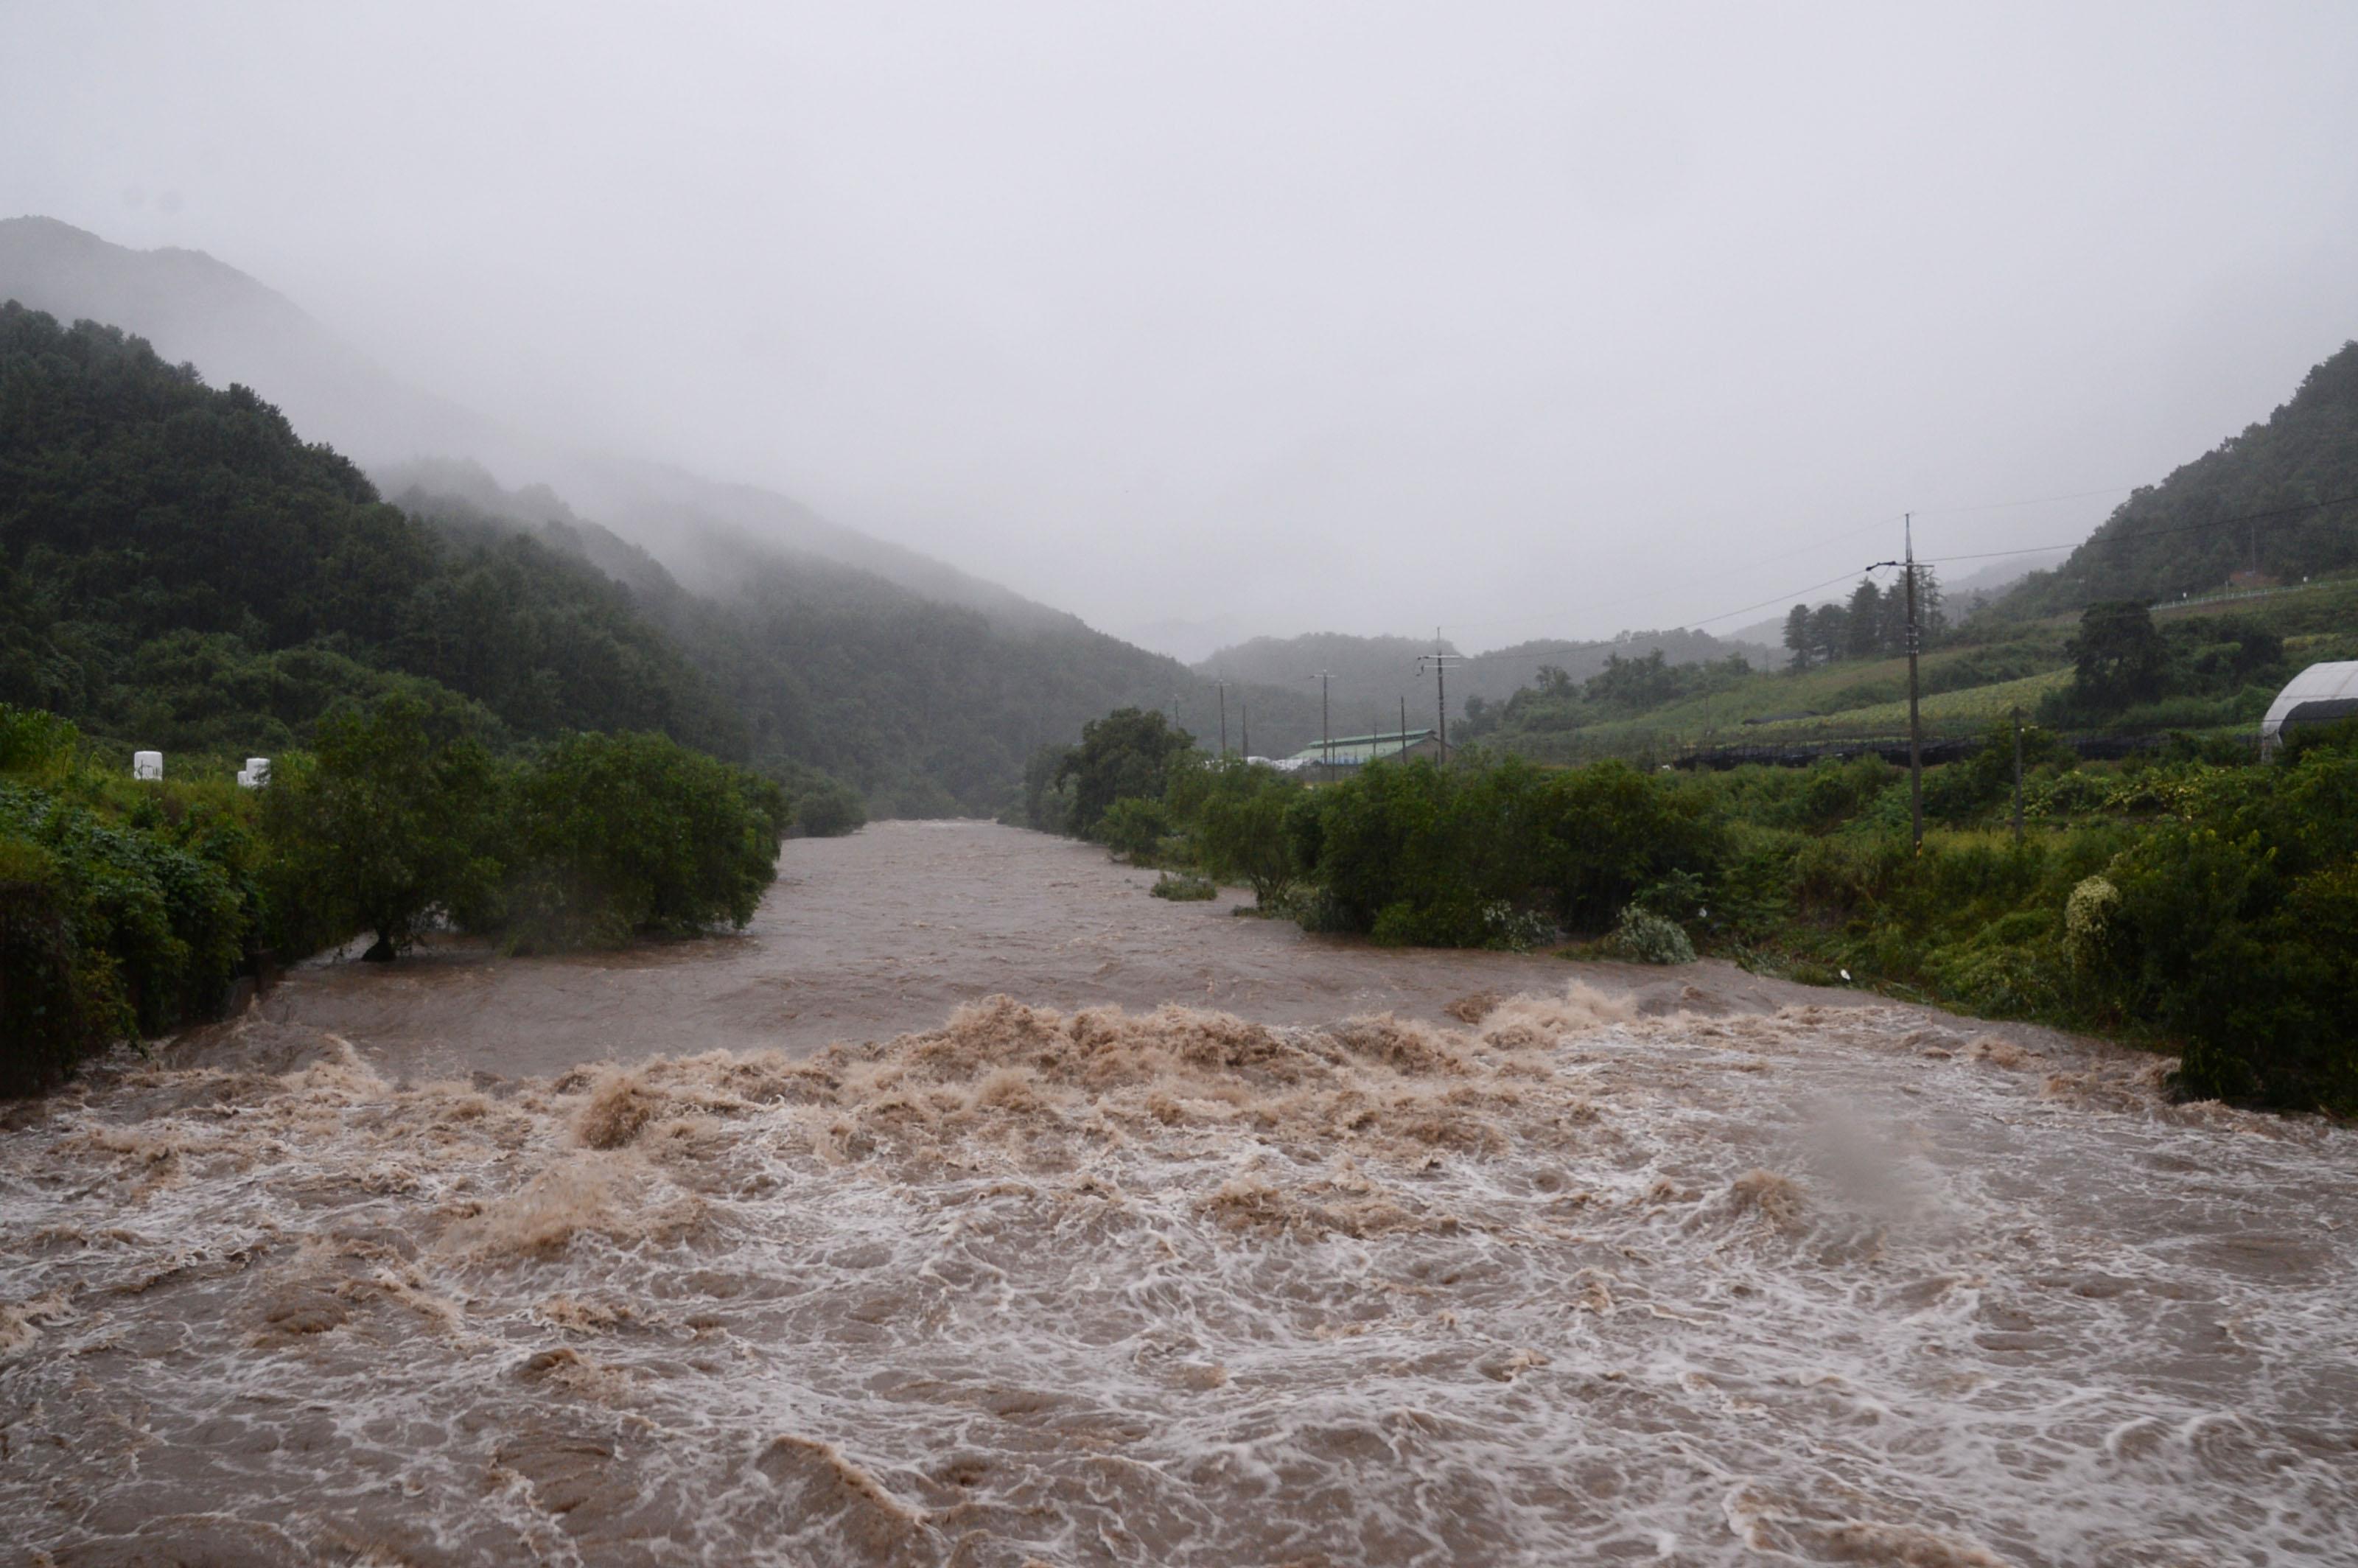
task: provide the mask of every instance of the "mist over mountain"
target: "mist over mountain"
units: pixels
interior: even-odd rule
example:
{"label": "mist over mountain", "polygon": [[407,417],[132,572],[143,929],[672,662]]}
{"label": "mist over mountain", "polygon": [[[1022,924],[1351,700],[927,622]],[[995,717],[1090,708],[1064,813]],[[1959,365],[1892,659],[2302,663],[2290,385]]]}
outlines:
{"label": "mist over mountain", "polygon": [[[0,441],[1,700],[49,708],[132,744],[282,750],[336,705],[411,687],[471,699],[515,738],[547,738],[573,729],[656,729],[792,782],[820,771],[853,785],[886,815],[992,814],[1006,805],[1031,754],[1116,707],[1160,708],[1208,740],[1218,737],[1222,692],[1182,665],[1045,610],[1009,616],[931,598],[864,567],[726,529],[699,535],[710,592],[546,486],[506,488],[480,462],[441,458],[387,464],[378,486],[252,388],[215,388],[119,330],[86,322],[70,330],[12,299],[1,305],[0,375],[14,400]],[[1305,692],[1241,687],[1228,694],[1240,728],[1249,711],[1265,743],[1290,752],[1317,735],[1315,700]]]}
{"label": "mist over mountain", "polygon": [[2150,485],[2137,489],[2059,568],[2029,574],[1997,607],[2004,613],[2043,613],[2115,598],[2168,599],[2222,588],[2240,572],[2264,580],[2288,580],[2358,565],[2358,340],[2312,367],[2291,397],[2270,415]]}
{"label": "mist over mountain", "polygon": [[145,337],[168,361],[193,362],[211,385],[252,385],[281,409],[308,438],[327,442],[395,489],[408,465],[437,460],[468,459],[508,485],[547,487],[658,557],[688,585],[725,588],[752,553],[776,548],[864,569],[926,598],[977,610],[1012,626],[1078,625],[1075,618],[908,549],[835,524],[793,499],[759,487],[708,480],[669,465],[573,448],[514,427],[393,377],[288,299],[251,276],[198,250],[133,250],[51,218],[30,216],[0,220],[0,295],[69,321],[89,319]]}
{"label": "mist over mountain", "polygon": [[1257,638],[1217,652],[1193,665],[1199,676],[1319,693],[1318,673],[1325,671],[1336,734],[1394,729],[1404,703],[1412,730],[1434,723],[1439,692],[1430,665],[1420,670],[1420,658],[1438,652],[1454,656],[1444,679],[1452,722],[1464,715],[1468,700],[1498,703],[1538,678],[1542,667],[1559,667],[1577,682],[1603,671],[1609,657],[1641,657],[1659,649],[1672,665],[1702,664],[1740,654],[1760,665],[1768,662],[1764,649],[1694,630],[1630,632],[1604,641],[1533,640],[1457,659],[1455,643],[1403,637],[1373,637],[1332,633]]}
{"label": "mist over mountain", "polygon": [[[681,584],[648,554],[578,513],[545,487],[509,491],[475,465],[437,462],[403,467],[394,502],[441,528],[501,527],[581,558],[631,589],[639,611],[662,630],[745,724],[752,763],[773,772],[814,766],[855,785],[882,815],[986,814],[1000,809],[1035,750],[1071,740],[1089,719],[1126,705],[1162,709],[1209,745],[1219,738],[1224,697],[1210,677],[1061,616],[1034,627],[1011,626],[978,611],[929,600],[855,567],[774,547],[743,551],[730,567],[727,590],[704,594]],[[1316,692],[1239,684],[1225,694],[1231,739],[1240,743],[1250,721],[1257,749],[1290,754],[1318,736]]]}

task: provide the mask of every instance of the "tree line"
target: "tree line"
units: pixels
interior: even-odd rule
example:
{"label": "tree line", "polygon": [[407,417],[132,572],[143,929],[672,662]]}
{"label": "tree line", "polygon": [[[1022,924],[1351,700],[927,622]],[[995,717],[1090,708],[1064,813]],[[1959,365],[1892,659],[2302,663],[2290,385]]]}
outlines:
{"label": "tree line", "polygon": [[[1795,604],[1787,614],[1783,635],[1790,670],[1801,671],[1845,660],[1904,656],[1908,650],[1909,618],[1905,568],[1901,579],[1879,587],[1870,576],[1863,576],[1846,603]],[[1920,562],[1913,569],[1916,579],[1916,621],[1920,651],[1933,645],[1951,629],[1934,568]]]}
{"label": "tree line", "polygon": [[365,936],[367,959],[390,959],[438,927],[494,939],[509,951],[552,951],[745,925],[771,881],[790,807],[777,784],[650,732],[571,733],[523,752],[494,752],[466,707],[400,692],[323,717],[311,749],[275,757],[267,785],[252,791],[231,783],[225,764],[188,766],[163,781],[133,781],[115,749],[93,750],[70,723],[46,712],[0,705],[0,1093],[37,1091],[114,1041],[143,1038],[216,1015],[236,979]]}
{"label": "tree line", "polygon": [[[1166,867],[1165,896],[1203,896],[1215,881],[1252,888],[1257,912],[1384,943],[1508,947],[1562,945],[1568,953],[1660,961],[1710,953],[1818,984],[1866,983],[1983,1013],[2119,1034],[2178,1053],[2182,1094],[2358,1114],[2358,721],[2295,736],[2279,762],[2260,763],[2244,746],[2181,740],[2157,754],[2113,763],[2083,763],[2052,730],[2033,724],[2023,740],[2025,833],[2013,835],[2015,735],[2002,721],[1965,760],[1925,770],[1925,843],[1911,847],[1907,773],[1872,757],[1792,769],[1747,766],[1718,773],[1648,773],[1614,761],[1555,769],[1470,746],[1449,762],[1380,760],[1327,784],[1205,751],[1158,714],[1128,708],[1089,723],[1077,743],[1035,755],[1022,821],[1094,840],[1139,864]],[[2106,617],[2084,632],[2091,693],[2108,681]]]}

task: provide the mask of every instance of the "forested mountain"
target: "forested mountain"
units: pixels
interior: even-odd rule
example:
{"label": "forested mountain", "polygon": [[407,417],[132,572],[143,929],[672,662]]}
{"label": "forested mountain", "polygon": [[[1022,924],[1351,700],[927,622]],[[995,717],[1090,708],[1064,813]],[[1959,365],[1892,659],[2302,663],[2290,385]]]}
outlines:
{"label": "forested mountain", "polygon": [[[1206,744],[1217,742],[1220,697],[1207,678],[1065,618],[1025,631],[975,611],[928,600],[870,574],[812,557],[751,549],[726,566],[734,585],[727,593],[690,593],[649,557],[541,489],[511,492],[467,464],[418,464],[399,471],[396,502],[445,531],[505,530],[592,563],[629,587],[635,606],[703,673],[745,727],[752,764],[773,770],[789,762],[816,766],[857,785],[882,815],[998,810],[1038,747],[1073,741],[1086,720],[1127,705],[1172,711]],[[1316,692],[1233,687],[1228,696],[1231,741],[1239,741],[1249,704],[1257,748],[1304,746],[1318,733]]]}
{"label": "forested mountain", "polygon": [[[1307,690],[1315,700],[1318,671],[1328,671],[1336,733],[1367,732],[1369,723],[1386,730],[1397,725],[1403,697],[1412,728],[1433,723],[1436,699],[1434,677],[1419,672],[1418,658],[1435,652],[1436,643],[1410,638],[1314,633],[1288,638],[1260,637],[1221,651],[1193,666],[1199,676]],[[1610,641],[1535,640],[1467,657],[1447,671],[1447,693],[1452,721],[1499,703],[1540,679],[1542,668],[1560,669],[1577,683],[1601,673],[1612,658],[1638,658],[1660,651],[1673,666],[1721,661],[1736,653],[1765,665],[1760,652],[1695,631],[1677,630],[1628,633]],[[1443,640],[1439,650],[1455,654],[1455,645]]]}
{"label": "forested mountain", "polygon": [[[2358,497],[2358,342],[2351,342],[2310,371],[2293,397],[2269,416],[2171,473],[2161,483],[2137,490],[2058,568],[2033,574],[1995,608],[2004,615],[2050,613],[2111,599],[2163,600],[2220,588],[2233,573],[2251,568],[2284,579],[2358,566],[2358,501],[2320,508],[2306,503]],[[2224,522],[2254,514],[2279,514],[2242,524]]]}
{"label": "forested mountain", "polygon": [[528,537],[439,534],[381,502],[367,478],[331,449],[305,444],[277,410],[243,387],[217,391],[119,331],[86,323],[70,329],[13,302],[0,304],[0,700],[65,713],[102,734],[167,747],[283,748],[339,697],[370,695],[411,677],[471,697],[517,736],[552,735],[567,729],[653,729],[725,757],[744,753],[745,729],[702,677],[605,574]]}
{"label": "forested mountain", "polygon": [[[27,419],[10,437],[28,475],[70,443],[141,451],[146,486],[184,528],[161,557],[139,506],[49,539],[50,515],[5,521],[11,592],[0,647],[13,699],[75,714],[97,732],[168,746],[284,747],[339,697],[422,676],[481,700],[521,736],[569,728],[649,728],[773,769],[814,765],[857,784],[882,811],[999,810],[1036,746],[1072,740],[1086,719],[1124,704],[1165,709],[1209,741],[1219,735],[1219,693],[1179,664],[1094,632],[1074,617],[819,518],[784,497],[630,460],[558,451],[398,384],[273,291],[198,252],[132,252],[48,219],[0,221],[0,296],[157,333],[163,354],[105,332],[67,353],[112,425],[74,435]],[[280,445],[335,471],[276,496],[249,544],[308,587],[273,592],[300,611],[244,605],[245,586],[193,518],[214,516],[206,483],[233,491],[259,480],[237,465]],[[178,416],[268,427],[201,482],[202,454],[154,445],[125,424]],[[1300,747],[1318,733],[1314,694],[1275,691],[1228,697],[1238,736],[1249,704],[1256,746]],[[375,488],[347,460],[295,437],[294,428],[373,454],[383,489],[412,519],[391,534],[391,564],[318,552],[388,525]],[[141,384],[145,399],[114,408],[95,389],[112,378]],[[318,613],[316,602],[334,584],[363,614]],[[548,482],[504,490],[490,469],[517,468]],[[19,352],[38,362],[81,335],[48,327],[57,341]],[[251,374],[261,394],[206,387]],[[283,458],[257,460],[276,484]],[[291,421],[271,405],[286,384]],[[134,560],[159,567],[133,581]]]}
{"label": "forested mountain", "polygon": [[134,251],[51,219],[0,219],[0,299],[13,298],[64,320],[98,319],[145,338],[171,362],[193,362],[211,384],[257,387],[311,439],[328,442],[374,474],[424,459],[470,459],[494,472],[555,486],[579,507],[654,552],[691,587],[719,587],[745,552],[770,547],[860,568],[930,599],[975,609],[1011,625],[1072,623],[1073,618],[915,552],[837,524],[785,496],[748,485],[716,482],[669,466],[539,438],[400,382],[262,282],[199,251]]}

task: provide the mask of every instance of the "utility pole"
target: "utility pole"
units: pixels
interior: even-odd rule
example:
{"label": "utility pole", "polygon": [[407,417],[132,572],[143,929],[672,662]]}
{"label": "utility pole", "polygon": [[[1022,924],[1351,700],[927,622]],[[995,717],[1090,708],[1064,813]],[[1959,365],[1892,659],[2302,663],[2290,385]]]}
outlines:
{"label": "utility pole", "polygon": [[1420,676],[1429,665],[1436,676],[1439,761],[1445,765],[1447,758],[1445,682],[1445,669],[1453,663],[1463,664],[1465,656],[1443,651],[1440,628],[1436,627],[1434,654],[1420,656],[1418,662]]}
{"label": "utility pole", "polygon": [[1406,704],[1404,692],[1400,697],[1400,756],[1404,762],[1408,753],[1408,742],[1406,726]]}
{"label": "utility pole", "polygon": [[1322,691],[1322,769],[1321,783],[1331,783],[1333,779],[1333,764],[1328,698],[1330,673],[1322,671],[1310,677],[1320,679]]}
{"label": "utility pole", "polygon": [[1241,751],[1248,761],[1251,755],[1249,745],[1249,702],[1240,702],[1242,725],[1241,742]]}
{"label": "utility pole", "polygon": [[1220,756],[1224,762],[1228,754],[1225,699],[1226,681],[1215,682],[1219,699]]}
{"label": "utility pole", "polygon": [[1909,738],[1912,840],[1914,851],[1920,853],[1923,836],[1919,682],[1918,569],[1912,554],[1912,513],[1905,515],[1906,540],[1905,561],[1907,630],[1906,635],[1909,679]]}
{"label": "utility pole", "polygon": [[2018,704],[2012,708],[2013,729],[2013,836],[2017,849],[2020,847],[2023,838],[2023,752],[2022,711]]}

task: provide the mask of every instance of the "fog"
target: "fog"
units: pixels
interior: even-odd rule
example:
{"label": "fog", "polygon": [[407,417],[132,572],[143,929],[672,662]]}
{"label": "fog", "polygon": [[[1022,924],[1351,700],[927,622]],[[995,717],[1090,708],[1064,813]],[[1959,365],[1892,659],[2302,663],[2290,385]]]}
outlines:
{"label": "fog", "polygon": [[1903,511],[1933,558],[2075,541],[2125,494],[2263,416],[2358,324],[2358,12],[2345,5],[1817,7],[1806,17],[1656,6],[1124,5],[617,6],[109,5],[0,5],[10,62],[0,113],[0,214],[47,213],[128,245],[198,247],[276,287],[401,377],[542,434],[761,483],[1121,633],[1176,619],[1267,632],[1446,633],[1463,647],[1697,622],[1727,631],[1898,547]]}

